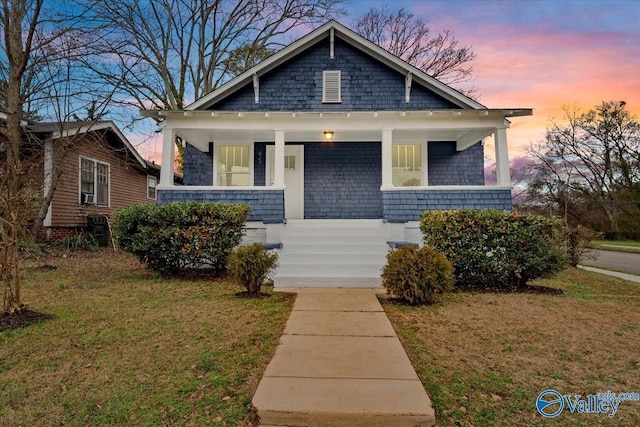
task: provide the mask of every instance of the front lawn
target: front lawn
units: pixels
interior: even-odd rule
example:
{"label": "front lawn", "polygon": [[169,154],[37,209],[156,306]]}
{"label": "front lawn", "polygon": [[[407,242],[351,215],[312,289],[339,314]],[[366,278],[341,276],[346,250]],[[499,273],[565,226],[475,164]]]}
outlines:
{"label": "front lawn", "polygon": [[93,425],[232,425],[249,417],[248,405],[262,374],[274,351],[293,303],[293,296],[279,294],[263,299],[239,299],[234,296],[241,288],[224,281],[184,280],[165,280],[147,271],[130,255],[104,250],[96,253],[79,253],[70,258],[53,257],[29,263],[24,272],[23,299],[31,303],[30,309],[54,315],[54,319],[20,329],[0,331],[0,425],[78,426]]}
{"label": "front lawn", "polygon": [[432,307],[411,307],[383,301],[383,305],[433,402],[439,426],[528,426],[532,425],[585,426],[599,425],[640,426],[640,401],[622,402],[613,420],[604,415],[571,414],[567,408],[555,419],[544,419],[536,410],[536,397],[545,389],[554,389],[564,394],[579,394],[583,396],[600,392],[640,392],[640,284],[577,269],[569,269],[551,279],[539,280],[537,284],[562,289],[563,295],[530,294],[460,293],[447,295],[442,303]]}

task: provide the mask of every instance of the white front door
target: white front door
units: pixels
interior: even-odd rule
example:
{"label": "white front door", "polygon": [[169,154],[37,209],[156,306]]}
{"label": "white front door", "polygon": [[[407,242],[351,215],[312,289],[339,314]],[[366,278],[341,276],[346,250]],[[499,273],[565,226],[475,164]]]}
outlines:
{"label": "white front door", "polygon": [[[284,179],[285,187],[284,197],[285,199],[285,217],[288,219],[303,219],[304,215],[304,146],[300,145],[285,145]],[[274,181],[275,146],[267,146],[267,160],[266,181],[268,185],[272,185]]]}

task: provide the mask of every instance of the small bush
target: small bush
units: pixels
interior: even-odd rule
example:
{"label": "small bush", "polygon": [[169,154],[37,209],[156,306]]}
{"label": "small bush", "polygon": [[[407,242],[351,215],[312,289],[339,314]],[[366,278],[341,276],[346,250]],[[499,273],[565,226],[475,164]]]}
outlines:
{"label": "small bush", "polygon": [[247,294],[254,295],[260,294],[261,286],[266,280],[270,274],[278,265],[278,254],[265,250],[259,242],[248,246],[242,246],[235,249],[231,254],[228,265],[228,272],[247,289]]}
{"label": "small bush", "polygon": [[382,276],[382,281],[387,293],[401,298],[409,304],[431,304],[438,301],[441,294],[450,289],[453,282],[452,266],[445,256],[432,248],[426,246],[420,249],[409,247],[402,247],[387,253],[387,263],[383,269]]}
{"label": "small bush", "polygon": [[189,268],[211,268],[215,274],[225,270],[230,251],[241,242],[250,208],[245,204],[233,204],[187,202],[162,205],[139,204],[126,207],[116,211],[113,229],[114,237],[121,249],[135,255],[151,269],[166,277],[172,276]]}
{"label": "small bush", "polygon": [[566,254],[560,221],[534,215],[488,209],[484,210],[428,211],[422,215],[420,227],[426,244],[443,253],[452,264],[455,271],[455,286],[460,289],[478,289],[489,288],[505,290],[522,287],[531,279],[562,269],[566,264]]}
{"label": "small bush", "polygon": [[93,251],[97,251],[99,248],[97,241],[92,234],[81,232],[79,232],[72,235],[67,236],[57,242],[58,245],[64,248],[68,251],[88,250]]}
{"label": "small bush", "polygon": [[565,235],[568,260],[571,266],[575,267],[583,260],[595,258],[595,253],[591,254],[587,252],[588,246],[592,240],[598,239],[601,235],[601,233],[596,232],[589,228],[579,225],[575,226],[565,226]]}

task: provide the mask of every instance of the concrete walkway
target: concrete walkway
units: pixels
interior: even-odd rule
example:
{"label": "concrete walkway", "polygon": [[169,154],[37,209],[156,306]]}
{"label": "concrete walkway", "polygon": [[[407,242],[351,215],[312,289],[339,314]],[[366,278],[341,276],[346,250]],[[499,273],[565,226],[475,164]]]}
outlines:
{"label": "concrete walkway", "polygon": [[253,399],[262,426],[431,426],[435,424],[435,416],[429,399],[375,294],[382,291],[378,289],[361,289],[302,288],[281,290],[299,293],[276,352],[266,370]]}
{"label": "concrete walkway", "polygon": [[614,271],[593,267],[581,265],[577,267],[585,270],[616,277],[630,281],[636,282],[640,283],[640,276],[621,272]]}

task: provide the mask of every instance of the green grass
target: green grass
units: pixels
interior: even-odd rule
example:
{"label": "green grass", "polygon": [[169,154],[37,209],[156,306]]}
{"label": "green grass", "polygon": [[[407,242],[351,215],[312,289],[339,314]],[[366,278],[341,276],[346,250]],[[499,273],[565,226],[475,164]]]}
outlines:
{"label": "green grass", "polygon": [[640,253],[640,242],[634,241],[619,241],[599,240],[595,240],[590,243],[589,247],[596,249],[609,250],[634,253]]}
{"label": "green grass", "polygon": [[551,420],[538,415],[535,406],[536,395],[551,387],[563,393],[583,395],[611,390],[617,392],[637,392],[640,363],[640,284],[576,269],[569,269],[552,278],[536,281],[541,285],[562,289],[563,295],[524,294],[464,293],[445,295],[442,303],[433,306],[411,307],[383,301],[383,305],[434,405],[438,426],[640,426],[640,402],[623,402],[613,420],[605,416],[571,414],[568,410]]}
{"label": "green grass", "polygon": [[[56,258],[34,263],[24,271],[23,298],[30,303],[30,309],[55,315],[55,319],[21,329],[0,331],[0,425],[76,426],[95,425],[231,425],[244,422],[250,415],[249,404],[259,380],[274,351],[292,306],[292,296],[275,294],[265,299],[236,298],[234,294],[243,289],[224,281],[164,280],[140,267],[132,257],[101,251],[68,259]],[[55,266],[55,270],[40,269],[37,265],[45,262]]]}

